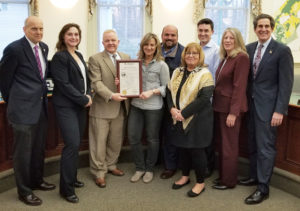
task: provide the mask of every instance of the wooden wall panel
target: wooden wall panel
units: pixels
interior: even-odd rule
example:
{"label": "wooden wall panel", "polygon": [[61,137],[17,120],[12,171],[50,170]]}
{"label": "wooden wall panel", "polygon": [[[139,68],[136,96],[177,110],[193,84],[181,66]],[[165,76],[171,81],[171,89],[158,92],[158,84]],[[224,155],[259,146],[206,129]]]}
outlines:
{"label": "wooden wall panel", "polygon": [[[277,148],[276,167],[280,168],[300,176],[300,106],[289,106],[289,113],[288,117],[285,117],[282,125],[278,129]],[[12,155],[13,139],[12,130],[7,121],[6,116],[6,105],[0,102],[0,172],[12,168]],[[46,145],[46,157],[52,157],[60,154],[63,147],[63,143],[55,116],[54,110],[50,97],[49,102],[49,106],[48,135]],[[242,122],[242,126],[240,136],[240,156],[244,157],[248,157],[247,144],[247,134],[246,115]],[[83,140],[80,147],[80,150],[88,150],[88,120],[87,125]],[[125,140],[123,144],[127,144]]]}

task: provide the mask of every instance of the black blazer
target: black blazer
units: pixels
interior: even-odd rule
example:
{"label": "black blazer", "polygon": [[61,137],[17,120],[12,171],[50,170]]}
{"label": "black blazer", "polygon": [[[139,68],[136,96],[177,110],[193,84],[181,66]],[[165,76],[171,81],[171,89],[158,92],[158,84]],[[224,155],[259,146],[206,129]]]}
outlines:
{"label": "black blazer", "polygon": [[48,66],[47,64],[48,46],[42,42],[39,43],[46,65],[46,71],[43,81],[41,78],[39,72],[37,63],[32,49],[25,36],[24,37],[10,44],[4,49],[3,56],[0,63],[0,88],[4,101],[7,102],[7,113],[9,121],[20,124],[34,124],[38,121],[43,104],[47,107],[47,88],[45,80],[47,73]]}
{"label": "black blazer", "polygon": [[263,121],[271,121],[273,113],[276,112],[287,115],[288,106],[292,90],[294,73],[294,66],[292,54],[290,48],[272,39],[269,44],[263,56],[258,68],[255,79],[253,77],[253,65],[254,55],[258,42],[250,43],[252,44],[247,45],[247,51],[249,55],[250,61],[250,70],[248,86],[248,96],[249,102],[253,100],[255,107],[256,111],[259,117]]}
{"label": "black blazer", "polygon": [[[54,80],[53,103],[56,105],[67,107],[71,107],[78,106],[83,107],[87,104],[89,100],[87,96],[85,95],[84,90],[84,79],[82,73],[78,64],[67,50],[58,52],[53,56],[50,67],[51,74]],[[82,63],[83,63],[86,70],[87,90],[86,94],[90,95],[90,85],[89,80],[87,74],[87,67],[84,60],[82,56],[79,52],[76,52]]]}

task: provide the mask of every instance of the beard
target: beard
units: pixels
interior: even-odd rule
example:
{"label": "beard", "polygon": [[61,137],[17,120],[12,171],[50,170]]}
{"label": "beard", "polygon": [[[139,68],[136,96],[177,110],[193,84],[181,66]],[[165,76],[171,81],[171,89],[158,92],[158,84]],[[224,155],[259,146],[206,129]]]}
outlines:
{"label": "beard", "polygon": [[175,43],[175,42],[170,40],[166,40],[163,45],[165,49],[170,49],[174,47],[174,45],[175,47],[177,43]]}

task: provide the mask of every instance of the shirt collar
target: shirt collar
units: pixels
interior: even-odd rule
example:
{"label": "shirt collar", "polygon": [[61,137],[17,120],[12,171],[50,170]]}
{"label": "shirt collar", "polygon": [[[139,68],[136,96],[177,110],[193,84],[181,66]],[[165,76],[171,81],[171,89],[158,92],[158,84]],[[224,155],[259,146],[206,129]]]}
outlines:
{"label": "shirt collar", "polygon": [[263,44],[263,48],[266,48],[269,44],[272,38],[271,35],[270,37],[266,42],[262,43],[258,41],[257,49],[259,45],[262,44]]}
{"label": "shirt collar", "polygon": [[25,36],[25,37],[29,43],[32,49],[37,45],[38,47],[39,45],[39,43],[34,44],[33,42],[28,39],[26,35]]}
{"label": "shirt collar", "polygon": [[[148,63],[151,64],[156,62],[156,61],[155,57],[154,59],[153,59]],[[144,65],[144,61],[143,59],[143,63]]]}
{"label": "shirt collar", "polygon": [[163,43],[161,44],[162,48],[162,53],[164,58],[167,57],[175,57],[176,55],[176,54],[178,47],[178,43],[173,47],[169,50],[167,51],[165,51],[163,44]]}
{"label": "shirt collar", "polygon": [[214,46],[215,44],[213,40],[211,38],[210,41],[204,46],[202,47],[205,48],[210,48]]}

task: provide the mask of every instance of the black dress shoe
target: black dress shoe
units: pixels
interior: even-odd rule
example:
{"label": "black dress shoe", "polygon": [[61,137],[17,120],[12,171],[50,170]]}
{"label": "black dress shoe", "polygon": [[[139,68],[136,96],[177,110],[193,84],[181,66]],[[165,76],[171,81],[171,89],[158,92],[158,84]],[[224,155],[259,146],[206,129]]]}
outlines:
{"label": "black dress shoe", "polygon": [[220,190],[232,189],[234,187],[229,187],[225,185],[220,184],[216,184],[212,186],[212,188]]}
{"label": "black dress shoe", "polygon": [[25,204],[33,206],[37,206],[42,204],[42,200],[36,196],[33,193],[26,196],[23,196],[19,195],[19,200],[25,203]]}
{"label": "black dress shoe", "polygon": [[174,182],[172,186],[172,189],[176,189],[174,190],[179,189],[186,185],[190,183],[190,182],[189,178],[188,181],[186,183],[182,184],[177,184]]}
{"label": "black dress shoe", "polygon": [[245,199],[245,203],[250,205],[253,204],[258,204],[262,202],[263,200],[268,199],[269,195],[267,192],[267,194],[263,193],[259,190],[257,190]]}
{"label": "black dress shoe", "polygon": [[53,190],[57,187],[53,184],[51,184],[44,181],[44,182],[39,185],[32,188],[34,190],[41,190],[46,191]]}
{"label": "black dress shoe", "polygon": [[168,179],[172,177],[176,172],[176,170],[163,170],[165,171],[161,173],[160,178],[163,179]]}
{"label": "black dress shoe", "polygon": [[79,188],[84,187],[84,183],[80,181],[77,180],[74,184],[75,189],[76,188]]}
{"label": "black dress shoe", "polygon": [[62,195],[63,198],[67,201],[73,203],[78,203],[79,202],[79,198],[74,194],[75,195],[68,196],[64,196]]}
{"label": "black dress shoe", "polygon": [[240,185],[249,186],[254,186],[258,184],[257,180],[256,180],[252,178],[249,178],[245,179],[239,180],[238,184]]}
{"label": "black dress shoe", "polygon": [[215,185],[219,184],[221,179],[219,177],[213,180],[213,184],[217,184]]}
{"label": "black dress shoe", "polygon": [[188,197],[196,197],[200,195],[200,194],[205,191],[205,186],[200,192],[200,193],[196,193],[192,191],[192,188],[191,190],[187,192]]}

